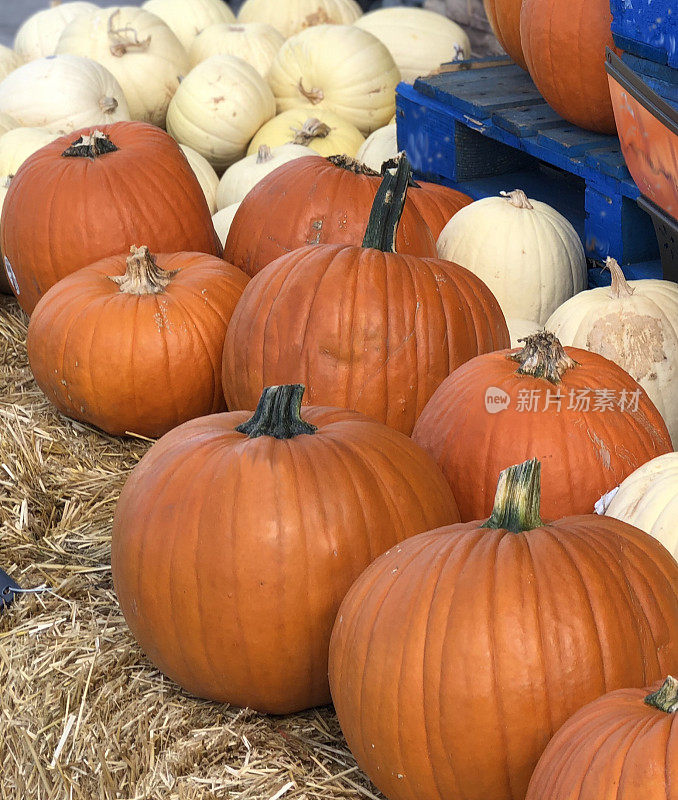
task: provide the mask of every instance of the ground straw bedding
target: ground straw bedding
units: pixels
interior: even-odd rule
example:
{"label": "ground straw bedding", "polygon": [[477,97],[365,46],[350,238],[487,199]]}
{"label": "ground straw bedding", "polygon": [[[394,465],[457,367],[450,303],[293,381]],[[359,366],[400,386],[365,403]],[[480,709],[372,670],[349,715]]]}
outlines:
{"label": "ground straw bedding", "polygon": [[134,642],[116,603],[110,570],[110,533],[115,502],[126,476],[149,446],[145,441],[110,437],[60,416],[49,406],[32,378],[25,351],[26,319],[14,301],[0,296],[0,566],[26,587],[49,586],[53,592],[27,595],[0,616],[0,800],[114,800],[168,800],[346,798],[378,798],[378,794],[358,770],[343,741],[336,719],[329,708],[283,718],[268,717],[190,698],[153,668]]}

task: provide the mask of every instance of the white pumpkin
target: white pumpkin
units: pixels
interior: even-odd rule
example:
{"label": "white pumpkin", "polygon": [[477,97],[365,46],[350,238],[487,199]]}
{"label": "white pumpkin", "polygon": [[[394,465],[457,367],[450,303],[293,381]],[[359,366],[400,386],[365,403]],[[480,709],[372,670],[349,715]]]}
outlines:
{"label": "white pumpkin", "polygon": [[429,74],[439,67],[441,63],[470,57],[471,49],[469,38],[461,27],[443,15],[422,8],[402,7],[390,7],[376,10],[364,15],[355,22],[356,26],[373,34],[388,48],[400,71],[403,81],[413,83],[417,77]]}
{"label": "white pumpkin", "polygon": [[294,144],[285,144],[273,149],[261,144],[257,153],[246,157],[236,162],[226,170],[219,183],[216,200],[218,209],[240,202],[257,183],[280,166],[293,160],[306,156],[317,156],[316,152],[308,147]]}
{"label": "white pumpkin", "polygon": [[238,22],[262,22],[274,26],[286,39],[306,28],[322,24],[351,24],[362,15],[362,11],[356,0],[246,0],[238,14]]}
{"label": "white pumpkin", "polygon": [[234,217],[241,203],[237,202],[220,210],[211,218],[216,232],[221,242],[222,246],[225,246],[226,240]]}
{"label": "white pumpkin", "polygon": [[216,54],[232,55],[243,59],[257,70],[262,77],[266,78],[276,55],[285,40],[281,33],[270,25],[259,23],[225,24],[221,23],[205,29],[195,38],[189,51],[189,59],[192,67]]}
{"label": "white pumpkin", "polygon": [[78,1],[74,2],[53,3],[50,7],[39,11],[29,17],[19,28],[14,39],[14,49],[27,61],[50,56],[55,54],[58,41],[65,27],[74,19],[82,14],[97,11],[98,7],[94,3]]}
{"label": "white pumpkin", "polygon": [[519,340],[539,331],[541,327],[539,324],[533,321],[515,318],[507,318],[506,321],[508,327],[510,338],[510,348],[522,347],[522,344]]}
{"label": "white pumpkin", "polygon": [[244,156],[249,142],[258,129],[275,114],[275,100],[269,86],[256,70],[240,58],[224,55],[215,55],[195,67],[182,82],[169,107],[167,118],[167,129],[176,140],[191,147],[205,157],[214,168],[220,171]]}
{"label": "white pumpkin", "polygon": [[389,124],[373,132],[366,140],[357,152],[356,159],[375,171],[380,172],[383,162],[395,158],[398,153],[396,124]]}
{"label": "white pumpkin", "polygon": [[545,203],[528,199],[522,190],[516,190],[498,197],[487,197],[470,204],[455,214],[442,231],[437,242],[438,255],[442,258],[457,263],[479,276],[496,296],[506,318],[533,320],[542,326],[554,310],[566,300],[584,289],[587,279],[587,266],[582,244],[575,230],[566,218]]}
{"label": "white pumpkin", "polygon": [[7,114],[3,113],[0,113],[0,137],[10,130],[19,127],[19,123],[13,118]]}
{"label": "white pumpkin", "polygon": [[60,55],[33,60],[21,66],[0,83],[0,113],[6,113],[15,119],[20,125],[30,127],[45,127],[52,131],[67,133],[86,126],[103,125],[130,119],[129,109],[122,89],[112,74],[104,67],[91,59],[73,55]]}
{"label": "white pumpkin", "polygon": [[25,62],[22,57],[13,50],[3,45],[0,45],[0,81],[1,81]]}
{"label": "white pumpkin", "polygon": [[213,25],[220,23],[229,23],[235,21],[236,17],[223,0],[147,0],[142,4],[142,8],[158,16],[167,24],[177,37],[187,52],[198,34]]}
{"label": "white pumpkin", "polygon": [[345,118],[365,134],[387,124],[395,110],[395,89],[400,79],[400,73],[389,51],[376,37],[354,26],[344,25],[321,25],[306,29],[286,41],[280,49],[271,67],[268,79],[277,101],[278,113],[292,108],[327,109]]}
{"label": "white pumpkin", "polygon": [[56,53],[69,53],[92,58],[104,66],[116,77],[126,96],[132,119],[148,122],[163,128],[169,103],[179,84],[181,77],[187,73],[189,67],[187,53],[170,28],[158,17],[151,13],[135,7],[116,6],[78,17],[67,26],[59,39]]}
{"label": "white pumpkin", "polygon": [[219,179],[215,171],[207,160],[197,152],[188,146],[181,144],[180,146],[200,184],[206,199],[211,214],[214,214],[217,210],[216,198]]}
{"label": "white pumpkin", "polygon": [[337,154],[344,154],[354,157],[365,140],[361,132],[351,123],[331,112],[323,109],[308,110],[304,109],[292,109],[278,115],[265,124],[256,134],[252,140],[248,149],[248,156],[257,153],[261,145],[266,144],[272,149],[286,143],[292,143],[308,147],[320,155],[327,156]]}
{"label": "white pumpkin", "polygon": [[607,263],[612,275],[612,286],[600,287],[583,292],[565,303],[553,313],[546,323],[546,328],[556,334],[563,344],[578,347],[598,353],[620,365],[643,387],[662,415],[668,427],[674,446],[678,446],[678,284],[662,280],[633,280],[627,282],[615,259],[608,259]]}
{"label": "white pumpkin", "polygon": [[646,532],[662,543],[677,560],[678,556],[678,453],[674,452],[654,458],[637,469],[622,482],[608,506],[605,515],[624,521]]}
{"label": "white pumpkin", "polygon": [[0,177],[0,182],[4,182],[7,176],[13,176],[26,159],[38,150],[58,138],[59,134],[44,128],[18,127],[0,137]]}

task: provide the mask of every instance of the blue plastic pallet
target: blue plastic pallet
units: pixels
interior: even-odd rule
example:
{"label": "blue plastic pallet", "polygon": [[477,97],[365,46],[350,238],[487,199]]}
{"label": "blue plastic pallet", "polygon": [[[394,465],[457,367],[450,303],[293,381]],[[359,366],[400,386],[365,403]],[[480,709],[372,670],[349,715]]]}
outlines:
{"label": "blue plastic pallet", "polygon": [[613,18],[612,23],[613,38],[617,46],[626,52],[671,67],[678,68],[678,7],[675,0],[610,0],[610,6]]}
{"label": "blue plastic pallet", "polygon": [[[413,85],[399,84],[396,97],[398,146],[406,151],[418,177],[451,186],[477,199],[521,187],[533,198],[549,203],[570,220],[582,239],[588,258],[602,263],[608,255],[617,259],[628,278],[663,277],[657,240],[651,217],[637,206],[639,191],[626,168],[618,138],[587,132],[563,120],[548,106],[527,74],[509,60],[484,59],[443,66],[441,74],[417,79]],[[589,285],[609,284],[608,273],[598,268],[589,269]]]}

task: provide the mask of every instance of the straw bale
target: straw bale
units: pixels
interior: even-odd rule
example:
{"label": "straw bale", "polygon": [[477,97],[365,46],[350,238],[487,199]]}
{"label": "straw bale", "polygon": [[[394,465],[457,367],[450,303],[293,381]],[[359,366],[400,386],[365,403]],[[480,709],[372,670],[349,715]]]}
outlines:
{"label": "straw bale", "polygon": [[24,587],[48,586],[49,591],[25,595],[0,616],[0,800],[27,798],[34,800],[283,800],[381,797],[358,769],[343,740],[333,711],[325,708],[287,717],[271,717],[191,698],[149,663],[134,641],[117,606],[110,570],[110,531],[115,502],[127,475],[150,445],[147,441],[111,437],[60,415],[48,403],[32,379],[25,351],[26,318],[13,299],[0,298],[0,565]]}

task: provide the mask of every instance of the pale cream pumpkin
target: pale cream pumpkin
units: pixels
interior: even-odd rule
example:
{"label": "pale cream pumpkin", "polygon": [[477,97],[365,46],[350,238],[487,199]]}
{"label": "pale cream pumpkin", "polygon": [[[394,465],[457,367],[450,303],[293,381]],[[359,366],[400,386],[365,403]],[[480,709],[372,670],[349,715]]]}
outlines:
{"label": "pale cream pumpkin", "polygon": [[257,153],[246,157],[236,162],[226,170],[219,183],[216,199],[218,209],[240,202],[259,181],[283,164],[298,158],[311,155],[316,155],[315,151],[301,145],[291,144],[285,144],[272,149],[265,145],[261,145]]}
{"label": "pale cream pumpkin", "polygon": [[417,77],[427,75],[439,67],[441,63],[470,57],[471,49],[469,38],[461,27],[443,15],[422,8],[402,7],[390,7],[373,11],[361,17],[354,24],[376,36],[388,48],[400,71],[402,80],[412,84]]}
{"label": "pale cream pumpkin", "polygon": [[13,50],[3,45],[0,45],[0,81],[1,81],[25,62],[23,58]]}
{"label": "pale cream pumpkin", "polygon": [[533,321],[516,318],[507,318],[506,320],[509,331],[510,339],[510,348],[522,347],[520,340],[537,332],[541,326],[537,323]]}
{"label": "pale cream pumpkin", "polygon": [[230,23],[235,21],[235,15],[223,0],[146,0],[141,7],[161,18],[175,34],[187,52],[195,39],[201,32],[213,25],[220,23]]}
{"label": "pale cream pumpkin", "polygon": [[674,447],[678,446],[678,285],[670,281],[648,279],[627,281],[616,261],[608,258],[607,263],[612,275],[612,285],[584,291],[565,303],[553,313],[546,323],[546,328],[556,334],[563,345],[575,346],[600,354],[618,364],[640,383],[663,416],[671,435]]}
{"label": "pale cream pumpkin", "polygon": [[44,128],[17,127],[0,137],[0,177],[1,182],[8,176],[13,176],[27,158],[41,148],[58,138],[59,134]]}
{"label": "pale cream pumpkin", "polygon": [[356,159],[375,171],[380,172],[383,162],[395,158],[398,153],[396,124],[389,124],[371,133],[359,150],[356,155]]}
{"label": "pale cream pumpkin", "polygon": [[241,203],[237,202],[218,211],[212,218],[213,224],[216,232],[223,246],[224,246],[234,217]]}
{"label": "pale cream pumpkin", "polygon": [[333,112],[318,108],[313,110],[303,109],[293,109],[280,113],[260,128],[252,140],[247,151],[249,155],[257,153],[261,145],[266,144],[272,149],[288,142],[308,147],[322,156],[344,154],[354,157],[365,141],[365,137],[354,125]]}
{"label": "pale cream pumpkin", "polygon": [[186,157],[190,165],[200,184],[206,199],[211,214],[215,213],[217,209],[216,200],[217,190],[219,183],[219,178],[211,165],[204,157],[194,150],[186,145],[180,144],[180,148]]}
{"label": "pale cream pumpkin", "polygon": [[622,482],[608,506],[605,515],[622,520],[646,532],[659,541],[678,559],[678,453],[672,452],[655,458],[638,468]]}
{"label": "pale cream pumpkin", "polygon": [[23,22],[16,34],[14,41],[14,49],[27,61],[50,56],[55,54],[58,41],[65,27],[74,19],[82,14],[97,11],[98,7],[94,3],[77,1],[73,2],[54,3],[48,8],[38,11]]}
{"label": "pale cream pumpkin", "polygon": [[69,53],[92,58],[107,68],[117,79],[125,94],[132,119],[148,122],[164,128],[168,105],[189,65],[186,51],[169,27],[156,15],[136,7],[116,6],[76,17],[64,30],[57,45],[57,53]]}
{"label": "pale cream pumpkin", "polygon": [[205,28],[194,40],[189,51],[189,59],[192,67],[216,54],[232,55],[243,59],[257,70],[262,77],[266,78],[276,55],[285,40],[281,33],[270,25],[259,23],[227,24],[223,23]]}
{"label": "pale cream pumpkin", "polygon": [[554,310],[569,298],[584,289],[587,279],[587,268],[583,246],[575,230],[566,218],[545,203],[528,199],[521,190],[515,190],[500,197],[487,197],[470,204],[455,214],[442,231],[437,242],[438,253],[441,258],[457,263],[478,275],[495,295],[506,317],[531,320],[543,325]]}
{"label": "pale cream pumpkin", "polygon": [[7,113],[21,125],[29,127],[45,127],[52,131],[66,133],[86,126],[103,125],[131,119],[124,93],[114,76],[103,66],[91,59],[73,55],[60,55],[33,60],[21,66],[0,83],[0,113]]}
{"label": "pale cream pumpkin", "polygon": [[306,29],[287,40],[280,49],[271,67],[268,78],[276,98],[278,112],[303,107],[315,110],[328,109],[354,124],[362,133],[367,134],[386,124],[395,112],[395,89],[400,79],[400,73],[389,51],[375,36],[353,25],[321,25]]}
{"label": "pale cream pumpkin", "polygon": [[276,27],[286,39],[306,28],[323,24],[351,24],[362,15],[362,11],[356,0],[246,0],[238,14],[238,20],[242,22],[263,22]]}
{"label": "pale cream pumpkin", "polygon": [[258,129],[275,114],[275,100],[269,86],[256,70],[240,58],[226,55],[215,55],[194,67],[182,82],[169,107],[167,118],[167,129],[176,140],[191,147],[205,157],[214,168],[221,171],[245,155],[248,144]]}
{"label": "pale cream pumpkin", "polygon": [[4,113],[0,113],[0,138],[8,131],[19,127],[19,123],[13,118],[9,115]]}

